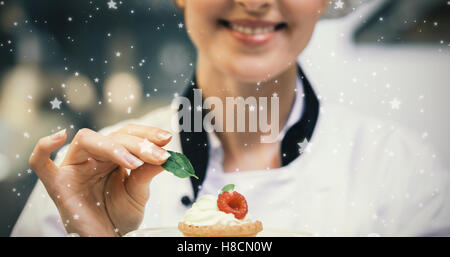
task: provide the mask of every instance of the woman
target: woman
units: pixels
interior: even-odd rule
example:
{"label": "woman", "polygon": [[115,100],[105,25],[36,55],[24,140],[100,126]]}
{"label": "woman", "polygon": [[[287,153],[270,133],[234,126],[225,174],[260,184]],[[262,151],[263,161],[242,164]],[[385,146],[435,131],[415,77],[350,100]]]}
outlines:
{"label": "woman", "polygon": [[[363,236],[373,233],[381,235],[430,235],[449,234],[450,222],[448,176],[429,150],[404,131],[339,107],[320,103],[306,77],[295,61],[310,39],[317,21],[327,8],[328,0],[180,0],[176,2],[184,12],[187,31],[198,51],[195,75],[184,96],[191,101],[194,97],[193,89],[202,89],[202,98],[215,97],[225,103],[227,97],[277,97],[279,102],[276,119],[272,119],[272,124],[282,128],[277,141],[261,142],[261,136],[267,135],[267,131],[219,132],[214,133],[182,131],[176,133],[170,123],[175,111],[169,107],[156,110],[138,120],[126,121],[98,132],[87,129],[80,130],[69,145],[59,152],[56,162],[50,160],[49,155],[67,142],[65,131],[40,139],[30,159],[30,164],[40,179],[13,231],[13,235],[62,235],[76,233],[82,236],[119,236],[141,227],[160,227],[175,226],[191,203],[201,194],[216,194],[223,184],[234,183],[247,198],[252,216],[262,220],[266,227],[311,231],[319,235],[352,235]],[[185,153],[191,160],[200,180],[179,179],[164,171],[161,165],[170,157],[166,149]],[[245,105],[246,111],[252,112],[252,105]],[[267,105],[268,113],[274,112],[272,105]],[[194,115],[198,108],[190,108]],[[224,111],[224,118],[232,114]],[[250,123],[248,114],[245,123]],[[141,150],[146,143],[146,151]]]}

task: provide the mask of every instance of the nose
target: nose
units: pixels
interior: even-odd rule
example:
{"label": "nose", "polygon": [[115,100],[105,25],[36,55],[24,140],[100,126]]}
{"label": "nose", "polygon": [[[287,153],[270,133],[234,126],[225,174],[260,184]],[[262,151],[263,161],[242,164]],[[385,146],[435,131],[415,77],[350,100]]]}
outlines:
{"label": "nose", "polygon": [[243,7],[248,11],[253,12],[258,12],[266,9],[270,5],[273,0],[235,0],[235,2],[239,5]]}

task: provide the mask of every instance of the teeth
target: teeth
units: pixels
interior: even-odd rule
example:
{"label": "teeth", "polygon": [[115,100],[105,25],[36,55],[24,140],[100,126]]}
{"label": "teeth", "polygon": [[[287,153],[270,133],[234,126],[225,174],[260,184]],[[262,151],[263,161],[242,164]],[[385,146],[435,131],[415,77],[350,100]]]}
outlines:
{"label": "teeth", "polygon": [[234,24],[231,24],[231,29],[232,29],[239,32],[250,35],[259,34],[269,33],[274,31],[275,30],[275,26],[264,27],[252,28],[238,25]]}

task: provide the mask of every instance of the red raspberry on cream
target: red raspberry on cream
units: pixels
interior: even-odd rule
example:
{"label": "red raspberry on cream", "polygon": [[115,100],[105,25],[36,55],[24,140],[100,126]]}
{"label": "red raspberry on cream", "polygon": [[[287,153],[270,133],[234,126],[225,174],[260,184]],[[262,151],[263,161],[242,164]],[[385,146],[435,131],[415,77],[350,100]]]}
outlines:
{"label": "red raspberry on cream", "polygon": [[248,207],[247,202],[244,196],[239,193],[235,191],[226,191],[219,195],[217,202],[218,209],[226,213],[230,213],[234,215],[236,219],[241,219],[245,218],[245,217],[248,212]]}

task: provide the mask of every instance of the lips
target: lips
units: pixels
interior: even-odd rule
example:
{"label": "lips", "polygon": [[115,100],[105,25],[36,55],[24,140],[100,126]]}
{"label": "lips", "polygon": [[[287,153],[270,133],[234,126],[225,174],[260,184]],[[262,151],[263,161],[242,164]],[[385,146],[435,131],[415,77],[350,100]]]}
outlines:
{"label": "lips", "polygon": [[219,24],[229,30],[234,38],[245,44],[250,45],[260,45],[264,44],[268,42],[274,37],[276,33],[283,29],[287,27],[287,24],[283,22],[274,22],[262,20],[241,19],[229,20],[222,20],[222,19],[218,21]]}
{"label": "lips", "polygon": [[273,22],[261,20],[239,19],[234,20],[219,20],[219,24],[225,26],[225,27],[248,35],[263,34],[272,32],[280,30],[287,26],[287,24],[283,22]]}

